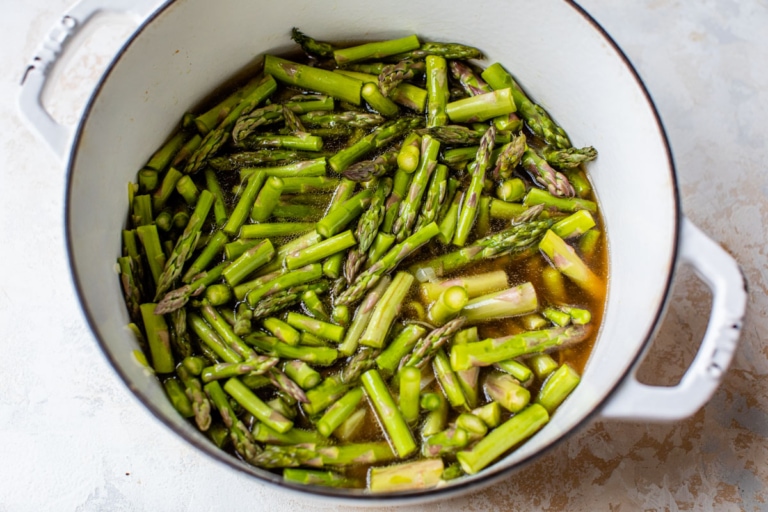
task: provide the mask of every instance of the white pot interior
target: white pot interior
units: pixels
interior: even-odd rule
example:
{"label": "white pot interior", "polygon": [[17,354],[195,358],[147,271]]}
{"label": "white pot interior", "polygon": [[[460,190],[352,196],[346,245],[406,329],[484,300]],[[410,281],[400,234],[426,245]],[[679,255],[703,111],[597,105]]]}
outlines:
{"label": "white pot interior", "polygon": [[[86,313],[103,348],[131,389],[165,422],[193,442],[217,452],[201,434],[176,414],[158,383],[134,358],[135,342],[125,326],[128,321],[115,268],[126,211],[126,186],[157,146],[174,128],[185,111],[264,52],[280,52],[293,47],[288,34],[294,25],[319,39],[335,40],[392,38],[414,33],[428,39],[465,43],[481,48],[488,57],[483,66],[498,61],[511,71],[537,102],[549,110],[569,134],[575,146],[594,145],[600,155],[589,167],[607,226],[610,248],[609,298],[600,335],[579,386],[542,431],[489,472],[514,465],[561,438],[595,410],[621,380],[650,335],[662,307],[674,261],[678,215],[673,171],[664,136],[648,97],[627,62],[599,29],[575,5],[559,0],[532,2],[501,0],[485,2],[481,11],[457,2],[396,0],[374,13],[368,3],[340,0],[323,4],[306,0],[285,0],[279,3],[224,0],[214,9],[204,0],[187,0],[167,7],[142,29],[112,67],[92,101],[81,126],[71,162],[67,212],[71,263]],[[280,480],[223,454],[219,455],[257,475]],[[471,479],[482,479],[487,470]]]}

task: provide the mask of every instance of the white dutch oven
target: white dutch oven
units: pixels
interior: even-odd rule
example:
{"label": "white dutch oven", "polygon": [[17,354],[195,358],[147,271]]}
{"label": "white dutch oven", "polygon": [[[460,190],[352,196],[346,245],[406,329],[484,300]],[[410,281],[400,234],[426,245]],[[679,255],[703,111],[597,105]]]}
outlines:
{"label": "white dutch oven", "polygon": [[[376,504],[424,501],[479,489],[511,473],[594,417],[657,421],[675,420],[691,415],[712,396],[730,362],[737,343],[746,301],[743,279],[735,261],[681,214],[671,153],[655,107],[635,71],[609,36],[578,5],[564,0],[528,1],[497,0],[484,2],[482,11],[462,2],[395,0],[374,11],[368,2],[337,0],[333,2],[228,0],[183,0],[156,7],[156,1],[83,1],[54,28],[25,75],[21,96],[21,111],[61,158],[68,156],[66,228],[72,274],[86,316],[101,347],[126,384],[154,415],[179,435],[214,458],[254,476],[254,480],[318,495],[335,496]],[[183,112],[265,52],[281,52],[292,47],[288,32],[294,25],[322,40],[388,39],[414,33],[431,40],[460,42],[481,48],[488,55],[485,63],[502,62],[567,131],[576,146],[594,145],[600,156],[589,167],[607,227],[610,264],[609,291],[603,325],[579,387],[537,435],[505,459],[483,471],[434,490],[373,497],[357,491],[305,488],[284,483],[279,476],[254,468],[221,451],[174,411],[157,380],[134,360],[135,341],[125,327],[128,320],[114,266],[120,250],[120,231],[125,221],[126,203],[125,188],[159,143],[174,129]],[[39,99],[50,67],[70,37],[97,12],[114,9],[143,17],[152,12],[117,56],[101,80],[76,128],[59,125],[42,107]],[[713,291],[712,316],[697,355],[677,387],[652,387],[639,383],[633,375],[661,319],[676,265],[689,262]]]}

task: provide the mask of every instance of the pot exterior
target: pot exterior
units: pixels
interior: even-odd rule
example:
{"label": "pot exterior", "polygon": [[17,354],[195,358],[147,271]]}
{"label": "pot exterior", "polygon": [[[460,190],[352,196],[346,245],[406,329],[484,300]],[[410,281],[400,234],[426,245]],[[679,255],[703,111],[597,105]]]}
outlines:
{"label": "pot exterior", "polygon": [[[609,235],[609,293],[601,331],[578,388],[542,431],[504,460],[481,472],[440,489],[375,499],[379,500],[424,501],[485,486],[555,443],[586,420],[620,383],[652,334],[661,313],[675,261],[679,210],[673,166],[665,137],[650,98],[626,59],[594,22],[574,4],[564,1],[489,1],[471,12],[440,1],[389,2],[384,12],[371,13],[368,3],[340,0],[329,4],[297,0],[286,0],[279,4],[224,0],[213,6],[202,0],[186,0],[168,5],[142,26],[110,68],[93,97],[78,130],[70,162],[67,201],[68,242],[74,278],[87,317],[106,354],[131,390],[167,425],[212,456],[262,479],[288,488],[279,476],[254,468],[216,449],[172,408],[158,382],[135,358],[136,343],[126,325],[128,321],[114,265],[120,250],[120,231],[125,223],[126,187],[157,145],[174,129],[182,114],[244,68],[255,64],[262,53],[285,52],[293,47],[288,34],[294,25],[322,40],[352,40],[393,38],[415,33],[429,40],[465,43],[481,48],[487,55],[483,67],[498,61],[513,73],[536,100],[565,127],[575,146],[594,145],[600,156],[589,167]],[[366,498],[361,493],[328,489],[327,495]]]}

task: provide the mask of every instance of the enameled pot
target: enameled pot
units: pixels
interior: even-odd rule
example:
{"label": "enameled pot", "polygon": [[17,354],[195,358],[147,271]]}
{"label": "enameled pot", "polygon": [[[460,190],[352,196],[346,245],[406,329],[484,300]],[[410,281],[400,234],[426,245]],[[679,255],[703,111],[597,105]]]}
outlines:
{"label": "enameled pot", "polygon": [[[595,417],[659,421],[676,420],[692,414],[712,396],[730,362],[738,340],[746,299],[743,279],[735,261],[682,215],[670,149],[653,102],[627,58],[598,24],[575,3],[563,0],[488,0],[473,8],[462,2],[395,0],[373,10],[368,2],[337,0],[332,2],[225,0],[218,1],[186,0],[157,5],[155,0],[87,0],[75,6],[51,32],[25,74],[19,106],[31,125],[68,164],[65,228],[73,280],[94,336],[126,385],[155,416],[183,438],[215,459],[254,476],[254,481],[309,495],[379,505],[439,499],[487,486],[517,470]],[[126,327],[128,320],[115,267],[126,210],[125,188],[159,142],[171,132],[183,113],[264,53],[291,49],[290,29],[296,25],[321,40],[356,40],[393,38],[415,33],[428,40],[461,42],[482,48],[488,58],[481,65],[501,61],[568,132],[575,146],[594,145],[600,157],[588,166],[604,216],[609,243],[609,290],[603,323],[580,385],[538,434],[503,460],[478,473],[430,490],[371,496],[362,491],[303,487],[283,482],[282,477],[248,465],[218,449],[173,409],[157,380],[135,359],[136,342]],[[41,106],[40,96],[49,71],[68,41],[95,14],[105,10],[131,13],[144,20],[112,62],[94,92],[76,128],[58,124]],[[712,315],[697,355],[678,386],[661,388],[640,384],[634,373],[661,320],[676,267],[683,262],[692,265],[713,292]]]}

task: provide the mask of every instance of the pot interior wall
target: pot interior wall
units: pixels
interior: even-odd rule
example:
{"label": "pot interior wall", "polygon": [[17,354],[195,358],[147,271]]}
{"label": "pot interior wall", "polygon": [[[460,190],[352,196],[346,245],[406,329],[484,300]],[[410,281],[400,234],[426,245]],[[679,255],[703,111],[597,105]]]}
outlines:
{"label": "pot interior wall", "polygon": [[156,381],[134,360],[135,343],[125,326],[128,321],[115,269],[126,212],[126,187],[156,147],[174,129],[183,113],[262,53],[290,49],[289,29],[295,25],[317,38],[330,40],[391,38],[416,33],[428,39],[461,42],[482,48],[488,57],[481,65],[502,62],[541,105],[550,111],[569,134],[575,146],[594,145],[600,153],[590,169],[609,232],[611,276],[607,308],[601,332],[579,388],[542,432],[503,462],[508,467],[554,442],[591,412],[618,383],[653,329],[666,293],[674,255],[677,212],[673,173],[663,135],[647,98],[628,65],[601,32],[574,5],[558,0],[531,2],[504,0],[484,2],[482,10],[436,1],[417,2],[396,0],[374,14],[366,2],[340,1],[326,3],[292,0],[276,3],[224,0],[214,9],[204,0],[185,0],[169,6],[139,33],[109,72],[88,109],[76,143],[70,169],[68,199],[68,233],[73,271],[86,312],[103,348],[129,386],[159,417],[197,444],[207,445],[207,440],[176,415]]}

